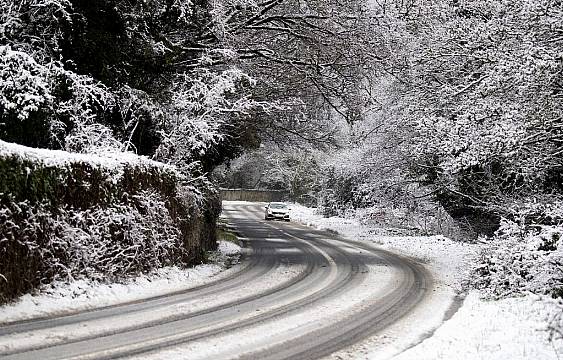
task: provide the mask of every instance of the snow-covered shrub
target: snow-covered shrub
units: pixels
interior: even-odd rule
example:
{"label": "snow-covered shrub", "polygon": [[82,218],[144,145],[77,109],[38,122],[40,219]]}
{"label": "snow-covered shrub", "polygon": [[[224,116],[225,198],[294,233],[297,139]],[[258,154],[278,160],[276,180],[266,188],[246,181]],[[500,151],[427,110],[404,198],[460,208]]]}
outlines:
{"label": "snow-covered shrub", "polygon": [[0,264],[0,303],[54,280],[85,278],[100,280],[116,280],[167,265],[185,265],[200,261],[205,250],[213,250],[216,245],[214,234],[214,223],[221,209],[216,197],[205,194],[206,202],[198,200],[202,194],[195,194],[190,182],[173,167],[130,154],[98,156],[34,149],[0,141],[0,255],[3,260]]}
{"label": "snow-covered shrub", "polygon": [[119,152],[122,148],[123,144],[114,138],[113,132],[107,127],[98,123],[92,123],[90,124],[79,124],[70,134],[65,137],[65,149],[72,152],[96,154],[97,153],[112,152],[110,151]]}
{"label": "snow-covered shrub", "polygon": [[100,138],[104,139],[101,146],[108,147],[108,142],[112,142],[111,147],[119,149],[120,145],[113,137],[110,131],[99,132],[101,125],[96,123],[98,116],[114,104],[113,95],[101,84],[88,76],[80,75],[65,69],[62,63],[55,60],[43,65],[31,56],[24,52],[14,50],[9,46],[0,46],[0,137],[5,140],[36,146],[64,147],[67,134],[70,141],[68,149],[77,150],[87,150],[95,146]]}
{"label": "snow-covered shrub", "polygon": [[[115,106],[115,99],[113,93],[101,83],[88,76],[82,75],[63,69],[62,65],[56,63],[51,65],[51,71],[54,78],[54,92],[63,91],[69,94],[68,98],[58,98],[54,110],[54,117],[51,122],[51,128],[52,136],[64,146],[65,150],[86,152],[96,146],[96,141],[101,141],[100,148],[107,150],[107,146],[117,150],[122,146],[114,139],[111,131],[99,123],[99,117],[106,111]],[[89,138],[83,145],[79,141],[80,137]],[[71,144],[67,145],[66,140],[71,140]],[[97,137],[93,141],[91,137]]]}
{"label": "snow-covered shrub", "polygon": [[[56,210],[51,209],[48,203],[32,204],[28,201],[18,202],[10,201],[0,210],[0,217],[2,221],[1,232],[4,237],[1,249],[9,254],[12,247],[19,247],[22,252],[37,262],[42,277],[38,280],[42,283],[58,280],[67,280],[84,277],[99,280],[118,280],[131,273],[145,272],[160,267],[180,263],[187,255],[187,250],[183,247],[180,231],[167,208],[162,195],[154,192],[144,191],[119,204],[113,204],[107,207],[97,206],[82,210],[66,206]],[[12,260],[9,256],[5,261]]]}
{"label": "snow-covered shrub", "polygon": [[481,262],[474,270],[477,276],[472,280],[473,285],[484,291],[486,295],[493,297],[502,297],[529,292],[540,294],[548,294],[554,297],[563,297],[563,220],[561,216],[562,202],[547,208],[552,210],[544,215],[550,218],[550,224],[540,224],[526,221],[525,215],[519,220],[512,220],[502,219],[500,228],[491,239],[488,239],[490,245],[487,250],[483,253]]}
{"label": "snow-covered shrub", "polygon": [[104,208],[98,207],[77,212],[67,210],[59,215],[63,219],[71,219],[62,223],[62,239],[69,249],[68,253],[72,254],[70,268],[78,274],[93,278],[105,279],[111,277],[118,279],[132,272],[145,272],[156,268],[179,263],[187,256],[187,250],[183,247],[180,231],[166,206],[164,195],[155,192],[143,190],[123,204],[117,204]]}
{"label": "snow-covered shrub", "polygon": [[50,85],[48,79],[48,72],[46,68],[36,63],[32,57],[22,52],[14,51],[9,46],[0,46],[0,109],[4,112],[13,114],[18,120],[23,121],[27,120],[32,112],[36,112],[44,106],[49,106],[53,98],[50,92]]}
{"label": "snow-covered shrub", "polygon": [[60,49],[60,42],[64,37],[62,29],[72,29],[73,17],[76,19],[71,1],[67,0],[1,0],[2,11],[0,11],[0,43],[8,44],[13,48],[27,53],[43,60],[50,58]]}

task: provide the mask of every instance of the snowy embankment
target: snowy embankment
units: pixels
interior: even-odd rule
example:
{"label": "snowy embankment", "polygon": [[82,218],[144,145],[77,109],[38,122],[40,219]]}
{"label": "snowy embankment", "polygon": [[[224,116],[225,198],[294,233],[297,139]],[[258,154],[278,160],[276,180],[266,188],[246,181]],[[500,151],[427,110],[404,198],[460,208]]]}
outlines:
{"label": "snowy embankment", "polygon": [[[563,307],[561,303],[546,297],[531,295],[494,301],[483,300],[477,290],[463,291],[463,284],[471,275],[469,271],[478,260],[483,245],[455,242],[443,236],[388,236],[380,229],[367,225],[356,219],[326,218],[316,214],[314,209],[292,205],[292,218],[309,226],[336,232],[352,240],[369,243],[420,260],[433,275],[435,282],[433,291],[429,296],[430,300],[420,306],[427,313],[421,317],[416,315],[407,318],[404,326],[416,327],[419,334],[417,339],[401,329],[391,329],[390,333],[366,342],[364,346],[359,346],[344,353],[338,354],[339,358],[383,359],[392,357],[396,360],[425,359],[546,359],[560,360],[563,356],[563,335],[550,331],[553,321],[561,321],[559,317]],[[455,300],[461,296],[465,298],[462,304]]]}
{"label": "snowy embankment", "polygon": [[479,359],[512,360],[522,359],[531,360],[559,360],[563,355],[563,341],[554,339],[550,342],[549,327],[554,318],[562,310],[555,301],[533,295],[517,298],[509,298],[496,301],[483,301],[475,290],[467,295],[463,305],[453,317],[436,330],[433,336],[414,347],[395,357],[394,360],[452,359],[467,360]]}
{"label": "snowy embankment", "polygon": [[34,294],[23,295],[14,303],[0,307],[0,325],[10,322],[62,315],[74,312],[88,310],[130,302],[163,295],[183,290],[204,284],[215,280],[222,275],[229,264],[236,263],[240,257],[241,247],[231,242],[221,241],[217,250],[210,255],[210,263],[198,265],[191,268],[183,269],[176,267],[169,267],[158,269],[149,274],[144,274],[130,279],[121,283],[103,284],[95,281],[81,280],[70,282],[59,282],[42,288]]}

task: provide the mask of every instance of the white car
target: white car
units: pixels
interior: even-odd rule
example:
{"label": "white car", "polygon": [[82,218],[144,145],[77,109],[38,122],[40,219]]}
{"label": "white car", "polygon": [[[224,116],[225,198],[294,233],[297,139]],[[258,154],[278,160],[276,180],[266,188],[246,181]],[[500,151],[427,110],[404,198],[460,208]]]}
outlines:
{"label": "white car", "polygon": [[265,220],[276,219],[284,220],[286,221],[290,221],[290,213],[289,215],[290,208],[285,203],[277,202],[271,202],[265,206]]}

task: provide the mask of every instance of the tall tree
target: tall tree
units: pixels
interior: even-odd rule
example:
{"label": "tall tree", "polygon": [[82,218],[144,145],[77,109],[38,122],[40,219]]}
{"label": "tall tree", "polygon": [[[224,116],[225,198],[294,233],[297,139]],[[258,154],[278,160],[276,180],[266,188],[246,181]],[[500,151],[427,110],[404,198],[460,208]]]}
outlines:
{"label": "tall tree", "polygon": [[240,67],[257,81],[253,94],[256,99],[275,103],[279,106],[270,109],[270,113],[262,112],[255,115],[252,124],[261,134],[281,144],[290,140],[322,145],[331,143],[339,127],[335,125],[334,118],[352,123],[360,117],[363,105],[361,88],[368,77],[371,51],[377,45],[370,29],[377,19],[371,15],[362,0],[345,2],[321,0],[308,1],[290,0],[250,1],[246,2],[217,0],[212,3],[215,22],[213,28],[222,45],[232,51]]}

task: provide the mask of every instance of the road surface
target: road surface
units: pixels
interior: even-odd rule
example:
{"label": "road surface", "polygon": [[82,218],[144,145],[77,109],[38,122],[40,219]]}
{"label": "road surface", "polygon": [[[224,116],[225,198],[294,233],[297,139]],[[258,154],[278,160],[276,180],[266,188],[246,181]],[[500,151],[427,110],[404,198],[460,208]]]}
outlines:
{"label": "road surface", "polygon": [[142,301],[59,317],[11,324],[0,328],[0,358],[7,360],[26,359],[103,359],[126,358],[161,359],[318,359],[349,346],[381,331],[411,311],[428,292],[432,283],[430,275],[416,262],[370,246],[343,239],[333,234],[314,230],[299,224],[264,220],[262,204],[234,203],[224,203],[224,214],[244,240],[245,250],[241,264],[228,275],[212,283],[172,294]]}

